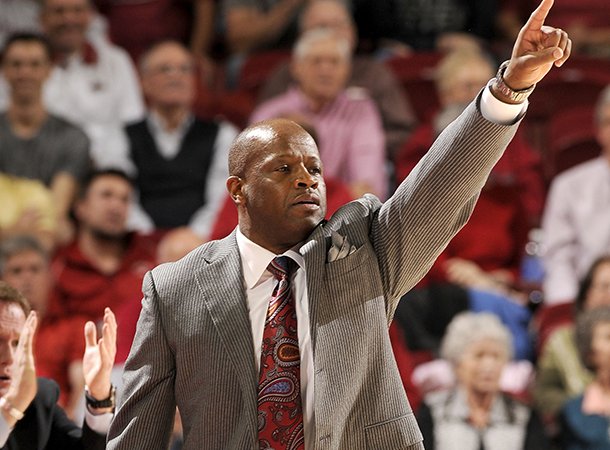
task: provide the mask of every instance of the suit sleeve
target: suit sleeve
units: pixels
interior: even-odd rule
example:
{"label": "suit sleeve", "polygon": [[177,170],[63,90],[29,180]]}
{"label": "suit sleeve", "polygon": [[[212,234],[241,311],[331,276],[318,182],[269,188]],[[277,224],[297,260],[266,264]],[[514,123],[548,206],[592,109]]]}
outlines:
{"label": "suit sleeve", "polygon": [[164,448],[168,446],[176,407],[174,392],[175,368],[174,355],[167,340],[159,310],[159,301],[152,274],[150,271],[145,277],[143,285],[144,297],[135,337],[130,354],[126,362],[123,378],[124,388],[120,405],[110,428],[107,449]]}
{"label": "suit sleeve", "polygon": [[463,114],[443,131],[423,158],[397,189],[395,193],[379,210],[377,220],[373,221],[371,236],[378,260],[388,304],[387,308],[388,318],[392,317],[399,298],[417,283],[430,268],[435,259],[469,218],[479,194],[491,170],[512,138],[517,128],[518,117],[513,125],[502,125],[486,120],[480,112],[481,93],[477,100],[467,107]]}

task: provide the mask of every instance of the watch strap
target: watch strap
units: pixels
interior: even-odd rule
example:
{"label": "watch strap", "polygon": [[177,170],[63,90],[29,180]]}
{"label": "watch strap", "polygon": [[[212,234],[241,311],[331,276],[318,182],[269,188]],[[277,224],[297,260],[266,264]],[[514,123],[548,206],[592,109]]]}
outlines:
{"label": "watch strap", "polygon": [[536,85],[535,84],[525,89],[515,90],[510,87],[505,83],[504,78],[504,74],[509,64],[508,60],[502,63],[499,68],[495,78],[491,82],[496,90],[509,99],[513,102],[517,103],[521,103],[525,101],[533,91]]}
{"label": "watch strap", "polygon": [[85,388],[85,394],[86,402],[87,406],[93,409],[114,408],[116,403],[115,399],[116,397],[116,387],[113,385],[111,385],[111,389],[107,398],[100,400],[98,400],[92,397],[87,386]]}

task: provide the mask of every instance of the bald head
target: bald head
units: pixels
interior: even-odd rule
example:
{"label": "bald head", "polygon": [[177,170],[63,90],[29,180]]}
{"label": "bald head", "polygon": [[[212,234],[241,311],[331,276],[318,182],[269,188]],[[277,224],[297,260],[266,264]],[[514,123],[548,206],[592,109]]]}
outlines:
{"label": "bald head", "polygon": [[253,242],[277,254],[282,253],[305,239],[324,218],[326,213],[326,191],[322,173],[322,164],[318,150],[312,137],[300,126],[294,122],[286,119],[275,119],[257,123],[244,130],[235,140],[229,151],[229,169],[230,175],[227,181],[227,189],[237,207],[240,231]]}
{"label": "bald head", "polygon": [[307,145],[311,145],[317,149],[315,142],[311,135],[304,129],[294,121],[279,118],[262,121],[251,125],[242,131],[233,142],[229,151],[229,175],[233,176],[242,177],[246,175],[247,168],[251,167],[256,158],[267,152],[274,146],[286,146],[288,142],[295,142],[299,141]]}

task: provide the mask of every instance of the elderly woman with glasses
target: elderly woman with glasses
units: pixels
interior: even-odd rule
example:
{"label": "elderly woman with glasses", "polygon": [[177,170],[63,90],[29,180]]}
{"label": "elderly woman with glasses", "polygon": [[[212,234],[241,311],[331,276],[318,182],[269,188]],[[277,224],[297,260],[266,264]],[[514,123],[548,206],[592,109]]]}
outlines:
{"label": "elderly woman with glasses", "polygon": [[427,450],[508,450],[543,449],[549,446],[539,417],[528,407],[500,392],[500,380],[503,369],[511,357],[513,352],[510,333],[495,315],[484,313],[462,313],[455,317],[449,325],[441,345],[441,356],[452,363],[457,381],[453,389],[429,394],[418,413],[418,421],[424,437],[424,443]]}

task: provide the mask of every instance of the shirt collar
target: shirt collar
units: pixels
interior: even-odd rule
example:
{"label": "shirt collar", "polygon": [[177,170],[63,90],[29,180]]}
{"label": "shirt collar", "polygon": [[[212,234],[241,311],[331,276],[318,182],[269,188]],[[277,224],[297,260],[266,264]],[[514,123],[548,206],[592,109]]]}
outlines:
{"label": "shirt collar", "polygon": [[172,131],[166,131],[163,125],[163,120],[158,113],[151,109],[147,117],[147,121],[153,132],[157,134],[167,134],[165,135],[174,134],[180,135],[182,136],[186,134],[188,128],[194,120],[193,114],[188,114],[176,129]]}
{"label": "shirt collar", "polygon": [[[247,289],[251,289],[271,276],[267,269],[269,264],[277,255],[252,241],[243,234],[237,226],[236,235],[237,243],[242,263],[243,274]],[[286,251],[282,255],[287,256],[294,260],[298,265],[300,269],[305,269],[304,257],[297,251],[301,244],[296,244],[298,245]]]}
{"label": "shirt collar", "polygon": [[54,56],[55,63],[63,67],[69,66],[70,62],[78,63],[86,65],[94,65],[98,63],[99,57],[98,52],[94,46],[90,43],[86,41],[83,46],[82,50],[76,53],[69,56],[63,60],[59,59],[57,55]]}

